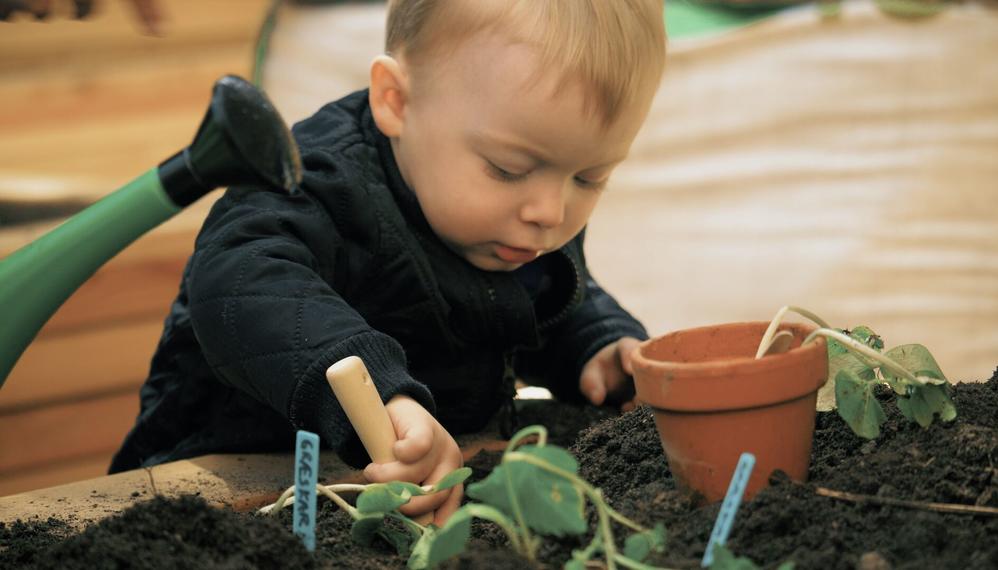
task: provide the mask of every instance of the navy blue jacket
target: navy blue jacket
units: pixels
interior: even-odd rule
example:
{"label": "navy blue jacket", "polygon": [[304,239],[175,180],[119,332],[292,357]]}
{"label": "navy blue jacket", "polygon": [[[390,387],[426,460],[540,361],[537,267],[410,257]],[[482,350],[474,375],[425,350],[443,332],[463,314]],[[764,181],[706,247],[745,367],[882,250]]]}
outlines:
{"label": "navy blue jacket", "polygon": [[286,450],[292,447],[296,428],[318,432],[324,445],[342,451],[357,438],[323,375],[327,367],[349,354],[363,358],[384,400],[405,393],[427,407],[450,432],[479,431],[511,396],[513,377],[526,377],[548,386],[561,398],[577,398],[580,368],[601,348],[623,336],[647,337],[643,327],[596,284],[585,267],[582,233],[558,251],[542,256],[529,268],[546,276],[546,288],[525,287],[521,272],[481,271],[449,250],[434,234],[397,168],[388,140],[376,130],[365,90],[328,105],[294,128],[305,170],[302,185],[289,194],[267,188],[231,187],[211,210],[198,237],[141,394],[141,413],[111,465],[112,472],[210,453]]}

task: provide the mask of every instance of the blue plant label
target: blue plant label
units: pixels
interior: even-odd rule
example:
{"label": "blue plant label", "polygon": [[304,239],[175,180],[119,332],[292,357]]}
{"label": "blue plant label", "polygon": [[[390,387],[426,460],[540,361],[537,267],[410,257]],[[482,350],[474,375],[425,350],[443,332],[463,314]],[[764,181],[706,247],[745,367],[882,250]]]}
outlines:
{"label": "blue plant label", "polygon": [[713,551],[715,545],[724,545],[729,537],[734,520],[756,461],[755,456],[750,453],[746,452],[741,454],[711,533],[700,567],[707,568],[713,563]]}
{"label": "blue plant label", "polygon": [[296,440],[295,463],[295,500],[293,506],[293,533],[300,537],[308,551],[314,551],[315,547],[316,495],[319,461],[319,439],[316,434],[302,430],[298,430]]}

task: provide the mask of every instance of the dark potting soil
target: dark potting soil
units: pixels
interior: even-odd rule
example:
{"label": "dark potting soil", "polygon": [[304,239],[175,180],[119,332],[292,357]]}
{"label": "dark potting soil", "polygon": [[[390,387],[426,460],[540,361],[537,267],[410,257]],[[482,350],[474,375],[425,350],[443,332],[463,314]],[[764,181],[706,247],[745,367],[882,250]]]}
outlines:
{"label": "dark potting soil", "polygon": [[153,498],[88,527],[83,532],[66,537],[68,526],[53,518],[41,523],[26,524],[19,521],[7,526],[0,523],[0,568],[78,569],[156,568],[161,569],[214,568],[311,568],[316,566],[314,559],[279,521],[266,517],[253,517],[210,507],[199,497],[188,496],[175,499]]}
{"label": "dark potting soil", "polygon": [[[781,479],[740,507],[728,545],[734,553],[770,567],[791,559],[798,568],[832,569],[945,568],[998,569],[998,516],[957,514],[837,500],[815,494],[816,487],[857,494],[914,501],[998,507],[998,370],[989,382],[957,384],[952,393],[959,415],[952,423],[935,423],[926,430],[904,418],[886,391],[880,398],[888,417],[877,440],[868,441],[855,436],[836,413],[818,413],[809,480],[805,486]],[[677,490],[663,455],[656,454],[660,446],[650,411],[640,410],[600,424],[583,433],[571,450],[580,460],[580,474],[604,490],[614,508],[645,526],[664,521],[669,535],[666,553],[650,561],[657,565],[698,568],[720,505],[698,507],[692,497]],[[561,547],[562,560],[570,550]]]}
{"label": "dark potting soil", "polygon": [[[998,370],[988,383],[954,385],[953,396],[959,414],[956,420],[924,429],[904,419],[885,393],[883,402],[888,418],[877,441],[860,440],[835,413],[818,414],[809,482],[802,485],[774,476],[774,484],[740,507],[728,545],[732,551],[770,568],[790,559],[801,569],[998,568],[998,517],[944,512],[834,499],[816,494],[816,488],[913,501],[998,507]],[[290,533],[290,510],[272,518],[211,508],[198,498],[147,501],[72,536],[68,526],[56,520],[0,525],[0,568],[403,568],[406,560],[385,542],[366,547],[350,542],[350,518],[329,502],[321,503],[316,554],[309,554]],[[573,430],[598,420],[597,424],[582,432],[570,449],[580,462],[580,475],[602,489],[611,506],[647,527],[662,521],[669,531],[666,552],[648,561],[661,566],[697,569],[719,506],[699,506],[694,498],[676,489],[665,460],[650,412],[644,409],[613,417],[586,409],[566,409],[563,404],[534,404],[524,422],[548,424],[562,418],[581,425],[563,432],[553,428],[552,440],[566,446]],[[446,568],[531,568],[531,564],[504,547],[505,538],[492,524],[475,521],[469,551],[445,564]],[[541,551],[543,567],[559,567],[583,541],[576,539],[548,540]],[[484,452],[470,461],[474,480],[485,476],[502,454]]]}

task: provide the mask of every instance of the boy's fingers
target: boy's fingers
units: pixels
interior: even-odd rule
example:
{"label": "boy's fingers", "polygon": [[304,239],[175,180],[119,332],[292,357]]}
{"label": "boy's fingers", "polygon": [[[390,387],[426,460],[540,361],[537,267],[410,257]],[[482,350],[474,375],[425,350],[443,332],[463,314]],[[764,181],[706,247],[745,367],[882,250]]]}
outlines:
{"label": "boy's fingers", "polygon": [[433,442],[433,432],[432,428],[424,425],[416,425],[406,429],[401,438],[393,445],[393,452],[397,460],[406,463],[414,463],[420,460],[431,450]]}
{"label": "boy's fingers", "polygon": [[385,479],[384,474],[386,464],[369,463],[364,469],[363,474],[365,479],[369,482],[376,483],[385,482],[389,479]]}
{"label": "boy's fingers", "polygon": [[580,390],[590,402],[597,406],[602,404],[606,396],[606,389],[604,375],[601,367],[594,364],[587,365],[583,372],[580,381]]}
{"label": "boy's fingers", "polygon": [[621,376],[607,387],[608,391],[607,396],[604,400],[604,405],[621,405],[633,399],[635,395],[635,391],[633,383],[629,377]]}
{"label": "boy's fingers", "polygon": [[[434,468],[425,480],[424,484],[429,485],[434,484],[450,473],[464,465],[460,450],[455,443],[445,447],[444,453],[440,456],[441,460]],[[412,500],[400,510],[407,515],[411,512],[417,515],[438,509],[448,500],[452,492],[449,490],[426,496],[417,497]]]}
{"label": "boy's fingers", "polygon": [[369,464],[364,470],[364,476],[369,481],[379,483],[393,481],[425,481],[432,468],[432,465],[422,465],[418,463],[410,464],[395,461],[393,462],[379,464],[373,463]]}
{"label": "boy's fingers", "polygon": [[622,368],[625,373],[630,376],[633,376],[633,354],[635,349],[640,345],[640,341],[634,338],[628,337],[620,339],[618,349]]}
{"label": "boy's fingers", "polygon": [[463,484],[459,484],[450,490],[450,493],[442,505],[436,510],[433,523],[441,528],[460,506],[461,501],[463,494]]}
{"label": "boy's fingers", "polygon": [[446,501],[449,496],[450,490],[445,490],[434,494],[415,497],[411,499],[408,503],[399,508],[399,511],[407,516],[412,517],[421,515],[425,513],[432,512],[439,508]]}

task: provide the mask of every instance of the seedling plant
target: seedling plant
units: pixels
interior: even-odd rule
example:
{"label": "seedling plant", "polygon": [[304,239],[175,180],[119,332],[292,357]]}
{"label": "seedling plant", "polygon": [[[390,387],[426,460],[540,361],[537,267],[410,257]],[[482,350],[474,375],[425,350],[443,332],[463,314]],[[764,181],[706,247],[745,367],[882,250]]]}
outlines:
{"label": "seedling plant", "polygon": [[952,421],[958,414],[949,394],[949,384],[931,353],[924,346],[917,344],[900,345],[885,351],[883,340],[868,327],[862,326],[851,329],[834,329],[814,313],[799,307],[785,306],[778,311],[762,338],[755,358],[762,358],[783,332],[776,332],[786,312],[792,311],[813,321],[820,326],[803,341],[803,346],[820,337],[826,337],[829,360],[829,380],[819,393],[819,402],[834,400],[839,414],[857,435],[869,439],[878,437],[886,416],[874,393],[879,385],[888,385],[896,396],[898,407],[904,416],[924,427],[931,425],[937,415],[943,421]]}
{"label": "seedling plant", "polygon": [[[477,518],[495,523],[506,535],[512,548],[529,560],[536,561],[543,536],[583,535],[589,530],[585,515],[587,500],[596,511],[597,527],[590,542],[583,548],[574,551],[563,568],[577,570],[593,566],[645,570],[656,568],[644,562],[650,554],[664,552],[666,532],[661,522],[649,529],[625,517],[607,504],[600,490],[578,476],[578,462],[569,452],[555,445],[547,445],[547,428],[538,425],[525,428],[516,433],[507,445],[499,465],[483,480],[468,486],[467,493],[472,500],[457,510],[443,527],[420,524],[397,511],[413,497],[445,490],[464,482],[472,471],[465,467],[453,471],[435,485],[423,486],[405,482],[318,485],[316,489],[353,518],[351,534],[354,541],[368,546],[379,536],[396,548],[400,555],[408,556],[408,568],[415,570],[431,568],[463,551],[470,536],[472,519]],[[750,560],[736,557],[720,545],[715,550],[715,561],[711,568],[726,570],[757,568]],[[261,513],[275,514],[294,502],[294,487],[290,487],[273,504],[260,509]],[[613,531],[614,522],[631,531],[620,547]],[[340,493],[359,493],[354,507]]]}

